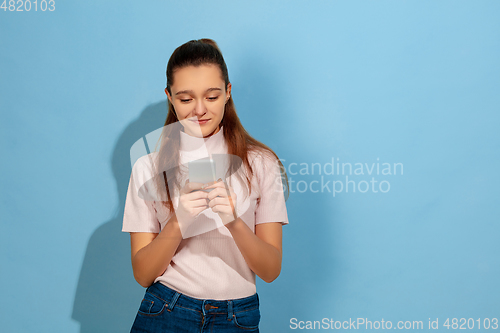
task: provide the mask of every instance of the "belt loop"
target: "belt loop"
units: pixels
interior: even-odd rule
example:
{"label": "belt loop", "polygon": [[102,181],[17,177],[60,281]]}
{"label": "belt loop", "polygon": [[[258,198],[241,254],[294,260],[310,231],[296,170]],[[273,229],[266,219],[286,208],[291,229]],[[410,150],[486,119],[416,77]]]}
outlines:
{"label": "belt loop", "polygon": [[231,320],[233,316],[233,302],[230,300],[226,301],[228,302],[228,321],[232,321]]}
{"label": "belt loop", "polygon": [[176,291],[174,295],[171,300],[172,301],[168,304],[168,308],[167,306],[168,311],[171,311],[174,307],[178,299],[181,294],[177,292]]}

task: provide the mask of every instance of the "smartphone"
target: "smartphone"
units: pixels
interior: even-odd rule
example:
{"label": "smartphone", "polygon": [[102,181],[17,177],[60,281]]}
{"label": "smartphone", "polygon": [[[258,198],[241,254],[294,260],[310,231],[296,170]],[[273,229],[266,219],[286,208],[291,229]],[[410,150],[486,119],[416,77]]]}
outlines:
{"label": "smartphone", "polygon": [[[216,174],[215,163],[213,159],[207,157],[202,159],[197,160],[188,162],[189,182],[195,182],[204,184],[209,183],[216,181]],[[214,189],[206,189],[204,191],[208,192]]]}

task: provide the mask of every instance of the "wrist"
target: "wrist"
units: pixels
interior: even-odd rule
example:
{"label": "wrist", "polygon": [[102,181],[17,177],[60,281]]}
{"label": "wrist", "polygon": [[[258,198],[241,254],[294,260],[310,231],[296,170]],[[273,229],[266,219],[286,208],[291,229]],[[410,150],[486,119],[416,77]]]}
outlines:
{"label": "wrist", "polygon": [[225,227],[231,232],[232,232],[240,227],[243,222],[244,225],[244,223],[239,217],[237,218],[231,222],[225,224]]}
{"label": "wrist", "polygon": [[161,236],[171,238],[177,238],[182,239],[182,234],[179,222],[178,221],[177,216],[174,214],[168,221],[160,233]]}

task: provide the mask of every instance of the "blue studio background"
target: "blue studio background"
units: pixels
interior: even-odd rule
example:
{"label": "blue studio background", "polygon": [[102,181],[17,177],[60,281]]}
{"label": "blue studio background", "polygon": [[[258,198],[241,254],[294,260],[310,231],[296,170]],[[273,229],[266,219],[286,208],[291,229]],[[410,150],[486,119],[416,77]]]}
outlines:
{"label": "blue studio background", "polygon": [[[0,302],[1,332],[126,332],[130,328],[144,291],[133,279],[130,263],[129,234],[120,232],[125,197],[131,170],[129,153],[131,145],[144,135],[162,126],[166,115],[165,67],[172,50],[189,40],[207,37],[217,41],[226,59],[233,88],[233,97],[243,124],[252,135],[276,150],[289,174],[291,192],[287,202],[290,224],[284,227],[284,255],[281,276],[270,285],[258,280],[262,314],[261,332],[289,332],[325,318],[340,322],[352,320],[391,321],[394,329],[398,322],[423,321],[423,331],[445,331],[446,318],[468,319],[468,332],[494,330],[494,318],[500,318],[499,171],[500,5],[499,1],[243,1],[55,1],[55,10],[10,11],[9,4],[0,10],[1,208],[0,244],[1,248]],[[439,330],[429,329],[429,321],[438,320]],[[360,331],[384,331],[363,326]]]}

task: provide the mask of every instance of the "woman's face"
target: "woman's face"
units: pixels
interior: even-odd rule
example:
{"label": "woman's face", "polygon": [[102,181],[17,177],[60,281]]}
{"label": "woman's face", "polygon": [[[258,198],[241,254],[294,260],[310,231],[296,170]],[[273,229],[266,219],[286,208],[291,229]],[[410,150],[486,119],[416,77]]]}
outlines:
{"label": "woman's face", "polygon": [[196,67],[192,66],[185,67],[174,71],[173,85],[171,87],[171,96],[166,88],[165,91],[186,133],[193,136],[200,137],[206,137],[214,134],[218,132],[220,128],[219,126],[223,117],[225,104],[230,97],[231,85],[229,82],[226,92],[225,83],[221,76],[221,71],[216,65],[208,64]]}

